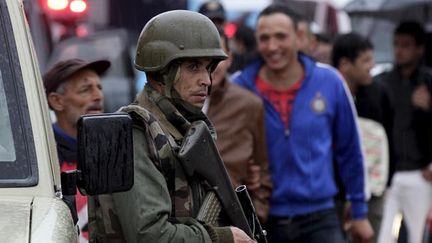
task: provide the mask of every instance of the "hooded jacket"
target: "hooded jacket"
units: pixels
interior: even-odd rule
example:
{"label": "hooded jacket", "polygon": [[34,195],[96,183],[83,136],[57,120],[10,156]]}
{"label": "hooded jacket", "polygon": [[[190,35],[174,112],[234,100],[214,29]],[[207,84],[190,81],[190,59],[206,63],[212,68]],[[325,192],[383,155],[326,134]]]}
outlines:
{"label": "hooded jacket", "polygon": [[336,171],[340,174],[343,184],[347,188],[346,197],[352,204],[352,219],[364,218],[367,212],[365,189],[363,157],[361,149],[356,121],[356,112],[349,92],[344,82],[336,70],[327,65],[315,62],[307,56],[299,54],[299,59],[305,70],[304,80],[294,100],[288,129],[286,130],[279,114],[269,100],[258,91],[255,82],[259,70],[263,64],[263,60],[257,60],[240,73],[234,74],[233,81],[262,97],[265,108],[265,119],[267,146],[269,157],[269,166],[273,183],[273,191],[270,202],[270,216],[288,217],[316,212],[320,210],[334,207],[333,197],[337,192],[333,172],[333,159],[336,159]]}

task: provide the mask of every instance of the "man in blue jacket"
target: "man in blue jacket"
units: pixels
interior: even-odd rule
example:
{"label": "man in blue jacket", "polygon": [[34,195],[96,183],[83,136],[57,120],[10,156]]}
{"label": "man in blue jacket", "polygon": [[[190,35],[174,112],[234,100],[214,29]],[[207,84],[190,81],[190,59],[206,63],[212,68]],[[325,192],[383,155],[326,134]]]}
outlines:
{"label": "man in blue jacket", "polygon": [[268,229],[270,242],[335,243],[343,242],[340,226],[334,206],[333,197],[337,192],[333,172],[333,159],[335,159],[338,172],[346,189],[346,196],[352,206],[351,235],[363,242],[369,242],[373,235],[373,231],[367,219],[367,208],[365,192],[363,159],[355,117],[355,111],[352,100],[342,79],[334,69],[327,65],[316,63],[310,58],[298,52],[298,42],[303,33],[296,29],[296,19],[290,17],[291,12],[284,4],[274,4],[269,6],[259,14],[256,30],[258,48],[261,58],[246,68],[234,78],[235,82],[254,92],[263,99],[265,106],[266,135],[270,166],[274,188],[271,196]]}

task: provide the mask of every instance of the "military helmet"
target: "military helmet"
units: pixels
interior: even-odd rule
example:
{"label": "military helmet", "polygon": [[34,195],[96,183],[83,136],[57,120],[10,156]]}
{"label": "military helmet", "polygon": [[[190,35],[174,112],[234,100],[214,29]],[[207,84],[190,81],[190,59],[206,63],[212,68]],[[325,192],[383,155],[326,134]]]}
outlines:
{"label": "military helmet", "polygon": [[218,61],[228,58],[221,48],[219,32],[210,19],[200,13],[184,10],[173,10],[158,15],[152,18],[144,27],[138,39],[136,56],[135,61],[135,67],[140,70],[147,72],[161,71],[173,61],[177,59],[207,57]]}

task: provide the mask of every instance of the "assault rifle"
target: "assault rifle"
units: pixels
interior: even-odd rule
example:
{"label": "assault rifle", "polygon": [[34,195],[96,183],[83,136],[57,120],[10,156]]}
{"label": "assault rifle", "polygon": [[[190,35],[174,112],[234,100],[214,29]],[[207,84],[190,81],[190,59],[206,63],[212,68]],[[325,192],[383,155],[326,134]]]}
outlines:
{"label": "assault rifle", "polygon": [[[262,229],[249,196],[247,193],[245,185],[239,189],[242,196],[240,201],[233,189],[231,182],[209,130],[206,124],[202,121],[197,121],[192,123],[186,134],[182,145],[178,154],[178,157],[181,161],[187,175],[191,177],[199,175],[207,181],[213,189],[214,193],[209,193],[206,197],[197,218],[206,222],[213,222],[221,210],[224,211],[233,225],[241,229],[253,239],[260,243],[266,243],[266,232]],[[242,209],[242,204],[246,207]]]}

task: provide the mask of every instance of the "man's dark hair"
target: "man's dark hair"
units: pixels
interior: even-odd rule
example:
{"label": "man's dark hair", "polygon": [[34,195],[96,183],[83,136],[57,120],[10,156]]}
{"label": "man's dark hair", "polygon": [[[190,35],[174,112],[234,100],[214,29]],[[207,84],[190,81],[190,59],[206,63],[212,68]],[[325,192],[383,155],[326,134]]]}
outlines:
{"label": "man's dark hair", "polygon": [[399,34],[412,36],[415,40],[418,47],[425,44],[426,35],[425,31],[423,27],[420,23],[413,21],[408,21],[404,22],[401,22],[396,28],[394,32],[394,36]]}
{"label": "man's dark hair", "polygon": [[219,33],[221,40],[224,42],[226,51],[229,52],[230,50],[229,44],[229,40],[226,34],[225,33],[223,28],[217,27],[217,29]]}
{"label": "man's dark hair", "polygon": [[317,41],[319,42],[328,44],[333,45],[334,39],[334,38],[327,34],[323,33],[316,33],[314,34]]}
{"label": "man's dark hair", "polygon": [[254,51],[256,48],[256,42],[253,29],[246,25],[242,24],[237,29],[234,35],[234,39],[235,39],[244,43],[247,52],[248,51]]}
{"label": "man's dark hair", "polygon": [[281,2],[277,2],[279,3],[275,3],[271,4],[261,11],[258,16],[258,19],[264,16],[267,16],[272,14],[281,13],[287,15],[293,21],[294,27],[296,30],[298,22],[304,20],[302,16],[297,12],[289,7],[287,3]]}
{"label": "man's dark hair", "polygon": [[348,33],[337,37],[333,45],[332,56],[332,65],[337,68],[338,68],[341,59],[345,57],[350,60],[349,61],[353,63],[360,54],[362,52],[368,50],[373,49],[373,46],[370,41],[366,38],[356,33]]}
{"label": "man's dark hair", "polygon": [[212,21],[216,20],[221,22],[225,22],[226,18],[226,13],[224,8],[221,2],[212,0],[210,1],[205,2],[199,7],[198,12],[206,16],[212,20]]}

